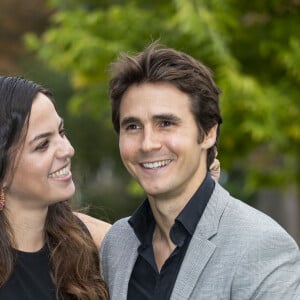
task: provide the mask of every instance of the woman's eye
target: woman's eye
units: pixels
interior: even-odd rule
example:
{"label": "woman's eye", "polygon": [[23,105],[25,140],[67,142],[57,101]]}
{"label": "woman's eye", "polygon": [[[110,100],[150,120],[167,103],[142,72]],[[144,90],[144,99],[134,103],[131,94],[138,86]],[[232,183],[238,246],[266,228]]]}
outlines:
{"label": "woman's eye", "polygon": [[36,150],[39,151],[45,150],[48,146],[49,145],[49,141],[47,140],[46,140],[40,144],[36,147]]}
{"label": "woman's eye", "polygon": [[63,137],[66,135],[66,131],[65,128],[63,128],[59,130],[59,134]]}

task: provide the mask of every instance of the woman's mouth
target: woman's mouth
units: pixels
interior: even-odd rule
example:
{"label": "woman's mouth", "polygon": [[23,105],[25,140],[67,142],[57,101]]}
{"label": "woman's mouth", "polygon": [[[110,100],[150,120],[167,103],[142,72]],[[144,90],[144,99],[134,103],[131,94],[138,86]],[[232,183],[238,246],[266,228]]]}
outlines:
{"label": "woman's mouth", "polygon": [[49,174],[48,177],[51,178],[61,178],[66,176],[69,175],[70,171],[70,166],[67,166],[59,170]]}

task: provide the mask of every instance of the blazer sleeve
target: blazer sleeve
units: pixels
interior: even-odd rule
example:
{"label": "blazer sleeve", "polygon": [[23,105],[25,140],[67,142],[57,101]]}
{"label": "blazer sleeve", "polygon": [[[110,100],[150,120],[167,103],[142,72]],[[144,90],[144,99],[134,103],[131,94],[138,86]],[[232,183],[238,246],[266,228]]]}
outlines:
{"label": "blazer sleeve", "polygon": [[234,276],[232,288],[232,300],[240,300],[244,299],[259,300],[300,300],[300,254],[299,249],[295,241],[283,230],[279,230],[275,229],[264,232],[260,239],[256,239],[255,243],[250,244],[240,259],[240,263],[236,264],[237,268]]}
{"label": "blazer sleeve", "polygon": [[100,269],[104,280],[109,281],[111,274],[115,273],[122,255],[122,249],[124,249],[128,237],[130,233],[130,230],[128,224],[128,218],[124,218],[119,220],[115,223],[112,226],[106,234],[102,242],[99,253],[100,257]]}
{"label": "blazer sleeve", "polygon": [[104,279],[108,285],[111,300],[127,300],[127,292],[129,279],[137,256],[137,248],[139,243],[133,231],[128,223],[128,218],[124,218],[114,223],[106,235],[102,243],[100,250],[100,268]]}

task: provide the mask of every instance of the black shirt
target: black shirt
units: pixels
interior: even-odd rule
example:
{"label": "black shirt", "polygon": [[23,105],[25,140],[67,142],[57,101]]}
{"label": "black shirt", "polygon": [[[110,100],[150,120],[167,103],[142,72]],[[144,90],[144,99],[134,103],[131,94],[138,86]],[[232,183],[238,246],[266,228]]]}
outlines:
{"label": "black shirt", "polygon": [[[36,252],[25,252],[17,250],[16,262],[12,273],[8,280],[0,289],[0,300],[56,300],[56,288],[51,278],[50,271],[50,252],[46,243],[43,248]],[[90,237],[91,236],[85,224],[80,219],[76,217],[76,221]],[[66,300],[70,298],[69,297],[65,295],[58,298]]]}
{"label": "black shirt", "polygon": [[31,253],[17,251],[17,258],[15,267],[12,274],[7,282],[0,289],[0,299],[3,300],[14,300],[12,299],[21,300],[56,300],[55,291],[55,287],[51,279],[49,269],[49,251],[47,246],[45,245],[42,249],[37,252]]}
{"label": "black shirt", "polygon": [[166,300],[170,298],[175,282],[183,260],[190,241],[206,206],[213,191],[215,184],[214,180],[208,174],[200,187],[177,217],[170,231],[170,237],[176,247],[164,264],[159,273],[155,262],[152,244],[152,238],[155,226],[155,221],[147,198],[144,202],[136,211],[129,220],[129,222],[141,244],[138,249],[138,256],[131,275],[128,288],[128,294],[127,299],[132,300]]}

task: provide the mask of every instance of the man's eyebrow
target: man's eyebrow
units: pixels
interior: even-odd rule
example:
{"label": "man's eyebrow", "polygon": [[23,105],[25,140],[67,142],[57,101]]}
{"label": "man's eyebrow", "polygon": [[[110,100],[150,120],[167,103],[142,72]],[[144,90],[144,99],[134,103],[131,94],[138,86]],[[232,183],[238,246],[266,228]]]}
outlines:
{"label": "man's eyebrow", "polygon": [[138,118],[134,117],[126,117],[121,120],[120,127],[124,127],[129,124],[134,123],[140,122],[140,120]]}
{"label": "man's eyebrow", "polygon": [[159,115],[154,115],[152,119],[160,121],[161,120],[163,120],[175,122],[177,123],[181,122],[181,119],[180,118],[173,114],[157,114]]}
{"label": "man's eyebrow", "polygon": [[[29,145],[30,145],[37,141],[38,140],[48,137],[54,134],[52,133],[54,132],[45,132],[40,134],[39,134],[36,136],[30,141],[29,140]],[[63,128],[64,126],[64,121],[61,117],[59,125],[59,129]]]}
{"label": "man's eyebrow", "polygon": [[[175,115],[173,114],[157,114],[152,117],[153,121],[164,121],[162,120],[178,123],[182,122],[181,121],[181,119]],[[129,124],[136,123],[140,123],[140,119],[135,117],[129,116],[130,117],[125,117],[122,121],[121,119],[120,127],[124,127]]]}

